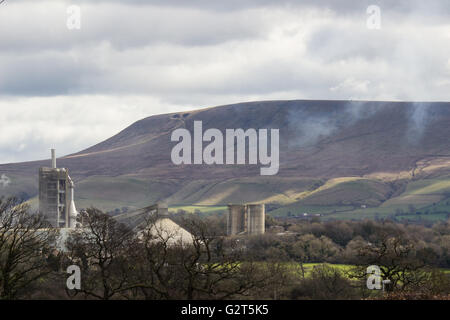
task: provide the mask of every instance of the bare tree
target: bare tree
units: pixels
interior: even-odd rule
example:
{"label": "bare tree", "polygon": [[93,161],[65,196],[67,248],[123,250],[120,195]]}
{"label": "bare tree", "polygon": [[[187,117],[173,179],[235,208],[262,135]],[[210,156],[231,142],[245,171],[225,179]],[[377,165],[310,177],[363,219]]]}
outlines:
{"label": "bare tree", "polygon": [[66,242],[67,247],[69,263],[79,265],[82,273],[82,284],[81,289],[74,292],[78,293],[82,293],[87,297],[92,297],[105,300],[122,297],[126,297],[126,295],[134,286],[132,273],[134,268],[134,264],[132,251],[135,247],[136,239],[134,233],[124,225],[119,223],[111,217],[94,208],[89,208],[83,215],[83,227],[73,232]]}
{"label": "bare tree", "polygon": [[369,265],[377,265],[381,271],[381,276],[383,280],[390,280],[391,288],[403,291],[409,288],[419,286],[427,280],[426,260],[422,259],[421,255],[416,243],[401,232],[394,235],[389,234],[384,231],[380,231],[376,236],[372,242],[367,242],[357,250],[358,264],[349,274],[352,278],[363,279],[367,278],[366,270]]}
{"label": "bare tree", "polygon": [[35,214],[30,214],[28,205],[20,202],[14,198],[2,199],[0,201],[0,299],[14,299],[28,296],[33,292],[33,288],[37,281],[42,279],[52,271],[48,265],[47,260],[53,253],[55,248],[56,230],[49,228],[49,224],[44,220],[43,216]]}
{"label": "bare tree", "polygon": [[192,239],[189,243],[174,240],[178,235],[165,232],[155,232],[157,218],[148,221],[141,238],[145,253],[143,267],[140,273],[145,284],[141,288],[146,298],[151,299],[159,298],[168,299],[225,299],[248,294],[252,288],[263,284],[265,279],[262,273],[257,271],[258,266],[254,263],[242,260],[242,250],[232,245],[232,242],[227,243],[223,238],[211,233],[206,222],[196,218],[187,219],[183,223],[192,234]]}

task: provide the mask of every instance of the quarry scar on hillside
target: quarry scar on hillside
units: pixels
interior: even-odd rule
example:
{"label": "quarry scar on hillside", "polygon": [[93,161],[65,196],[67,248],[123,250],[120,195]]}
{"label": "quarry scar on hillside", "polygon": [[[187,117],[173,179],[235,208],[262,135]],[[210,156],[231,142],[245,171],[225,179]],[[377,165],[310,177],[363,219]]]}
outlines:
{"label": "quarry scar on hillside", "polygon": [[[258,158],[261,165],[269,165],[260,169],[260,175],[274,175],[278,173],[279,167],[279,129],[270,129],[270,154],[269,156],[268,137],[268,129],[261,129],[257,130],[252,128],[246,130],[240,129],[226,129],[225,137],[226,141],[226,153],[224,162],[223,145],[224,138],[222,133],[219,129],[209,128],[203,134],[202,121],[194,121],[193,146],[193,164],[221,164],[234,165],[236,157],[236,164],[246,164],[246,138],[248,138],[248,164],[258,164]],[[171,133],[171,141],[180,142],[172,148],[171,159],[175,165],[186,164],[192,164],[192,142],[191,133],[186,128],[178,128]],[[206,146],[203,150],[203,142],[212,142]],[[235,141],[237,145],[235,158]]]}

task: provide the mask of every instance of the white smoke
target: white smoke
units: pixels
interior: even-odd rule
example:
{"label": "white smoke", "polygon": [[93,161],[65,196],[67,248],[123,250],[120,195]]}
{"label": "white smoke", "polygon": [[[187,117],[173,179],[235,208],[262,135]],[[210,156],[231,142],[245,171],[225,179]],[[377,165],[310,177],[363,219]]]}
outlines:
{"label": "white smoke", "polygon": [[349,102],[342,108],[337,106],[333,112],[313,112],[307,108],[300,108],[289,112],[289,128],[294,132],[296,139],[289,145],[299,147],[306,147],[314,145],[322,139],[330,136],[340,128],[349,126],[360,120],[368,118],[385,106],[385,104],[369,104],[365,102]]}
{"label": "white smoke", "polygon": [[414,103],[411,110],[409,114],[409,118],[407,134],[408,141],[411,143],[416,143],[420,142],[420,141],[423,136],[425,131],[428,126],[433,120],[433,115],[431,111],[431,105],[427,103]]}
{"label": "white smoke", "polygon": [[[314,145],[324,139],[334,134],[338,129],[350,126],[361,120],[367,119],[384,108],[392,107],[389,103],[375,104],[363,102],[349,102],[343,107],[337,107],[331,112],[318,112],[320,109],[301,107],[289,112],[289,127],[296,138],[294,141],[290,141],[290,146],[297,147],[306,147]],[[428,103],[415,102],[407,105],[406,114],[406,124],[405,139],[407,143],[413,144],[420,143],[427,129],[438,116],[433,110],[432,104]]]}
{"label": "white smoke", "polygon": [[2,188],[6,188],[10,183],[11,181],[9,177],[4,174],[2,174],[0,178],[0,186],[2,186]]}

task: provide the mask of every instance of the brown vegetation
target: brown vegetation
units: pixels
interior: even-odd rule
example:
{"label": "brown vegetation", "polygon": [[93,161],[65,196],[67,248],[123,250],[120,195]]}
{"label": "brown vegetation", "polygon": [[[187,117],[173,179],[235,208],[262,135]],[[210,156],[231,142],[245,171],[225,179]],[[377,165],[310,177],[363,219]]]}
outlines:
{"label": "brown vegetation", "polygon": [[[82,217],[84,228],[76,229],[64,243],[55,241],[55,229],[48,229],[40,216],[29,214],[26,206],[11,199],[0,201],[0,299],[44,299],[284,299],[445,299],[450,292],[450,277],[441,268],[450,268],[450,223],[440,222],[431,227],[393,223],[389,221],[328,222],[297,220],[286,222],[270,219],[270,225],[289,231],[280,235],[271,233],[250,237],[224,237],[224,216],[219,215],[202,218],[194,214],[172,217],[193,235],[192,242],[174,241],[175,234],[154,232],[158,216],[151,216],[138,230],[131,230],[97,209],[89,209]],[[370,265],[379,265],[383,280],[390,280],[392,285],[384,292],[367,290],[366,285],[366,268]],[[81,268],[81,289],[66,290],[67,266],[75,264]],[[343,268],[332,264],[344,264],[354,266]]]}

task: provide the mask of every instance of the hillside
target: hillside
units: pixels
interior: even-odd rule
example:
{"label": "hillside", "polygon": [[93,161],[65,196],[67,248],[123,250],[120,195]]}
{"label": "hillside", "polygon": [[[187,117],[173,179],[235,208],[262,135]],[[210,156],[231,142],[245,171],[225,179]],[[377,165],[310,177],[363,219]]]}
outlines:
{"label": "hillside", "polygon": [[[242,103],[181,113],[154,116],[140,120],[109,139],[80,152],[58,159],[58,167],[68,167],[76,183],[76,199],[78,207],[96,206],[106,210],[125,207],[139,208],[164,199],[171,206],[201,205],[206,206],[222,206],[231,202],[267,202],[274,215],[294,215],[305,212],[318,212],[337,218],[354,218],[396,214],[400,216],[418,211],[431,219],[442,217],[450,211],[450,103],[363,102],[333,101],[307,101],[297,100]],[[280,170],[276,176],[259,176],[260,165],[189,165],[175,166],[170,159],[171,148],[176,144],[170,141],[171,132],[177,128],[192,129],[195,120],[203,121],[203,130],[214,128],[221,130],[239,128],[280,128]],[[0,174],[5,174],[12,180],[9,185],[0,189],[1,195],[20,194],[28,199],[37,195],[37,174],[39,166],[49,166],[49,160],[0,165]]]}

